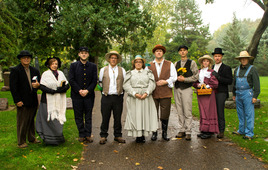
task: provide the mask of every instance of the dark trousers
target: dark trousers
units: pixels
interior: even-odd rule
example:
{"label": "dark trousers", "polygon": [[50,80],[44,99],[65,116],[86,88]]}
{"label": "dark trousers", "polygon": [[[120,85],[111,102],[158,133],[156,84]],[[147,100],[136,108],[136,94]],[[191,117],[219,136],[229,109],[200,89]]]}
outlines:
{"label": "dark trousers", "polygon": [[101,108],[102,120],[100,136],[106,138],[108,135],[109,123],[111,115],[111,112],[113,112],[114,124],[114,136],[117,137],[122,137],[122,128],[121,119],[123,107],[123,94],[121,95],[106,95],[108,96],[102,95],[101,104]]}
{"label": "dark trousers", "polygon": [[37,107],[28,107],[22,106],[24,107],[17,107],[17,133],[18,145],[20,145],[24,143],[26,143],[26,137],[28,137],[28,141],[32,143],[35,139],[35,126],[34,119],[36,115]]}
{"label": "dark trousers", "polygon": [[79,137],[89,137],[91,136],[92,128],[92,108],[94,101],[94,99],[88,98],[85,98],[81,99],[72,99],[73,106],[74,112],[75,120],[79,133]]}
{"label": "dark trousers", "polygon": [[217,93],[216,96],[216,100],[217,110],[218,120],[219,130],[220,132],[224,132],[225,130],[225,116],[224,114],[225,102],[227,98],[227,94],[225,93]]}
{"label": "dark trousers", "polygon": [[170,115],[171,102],[171,98],[163,98],[159,99],[154,99],[154,100],[156,107],[158,115],[158,119],[159,117],[159,106],[160,108],[160,120],[168,120]]}

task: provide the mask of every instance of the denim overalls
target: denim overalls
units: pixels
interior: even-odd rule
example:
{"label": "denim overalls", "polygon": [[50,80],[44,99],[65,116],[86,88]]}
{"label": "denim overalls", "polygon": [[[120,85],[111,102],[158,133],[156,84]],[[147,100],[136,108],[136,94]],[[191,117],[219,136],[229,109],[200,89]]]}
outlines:
{"label": "denim overalls", "polygon": [[247,76],[252,67],[252,65],[250,65],[245,74],[243,77],[239,77],[240,67],[241,66],[238,67],[236,77],[236,107],[239,120],[239,129],[237,132],[241,134],[244,134],[249,137],[253,137],[254,133],[253,134],[254,124],[254,113],[255,115],[254,109],[254,105],[252,102],[253,94],[253,90],[249,85],[247,81]]}

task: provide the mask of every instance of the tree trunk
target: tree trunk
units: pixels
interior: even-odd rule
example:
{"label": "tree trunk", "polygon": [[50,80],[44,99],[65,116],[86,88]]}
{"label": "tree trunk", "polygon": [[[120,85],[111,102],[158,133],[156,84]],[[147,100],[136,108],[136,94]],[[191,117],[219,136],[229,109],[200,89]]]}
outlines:
{"label": "tree trunk", "polygon": [[252,65],[254,61],[254,60],[257,56],[258,51],[258,47],[260,40],[262,36],[262,35],[267,28],[268,24],[268,8],[266,8],[266,9],[263,16],[261,21],[258,26],[255,32],[247,49],[247,51],[248,51],[250,55],[254,57],[254,59],[250,61]]}

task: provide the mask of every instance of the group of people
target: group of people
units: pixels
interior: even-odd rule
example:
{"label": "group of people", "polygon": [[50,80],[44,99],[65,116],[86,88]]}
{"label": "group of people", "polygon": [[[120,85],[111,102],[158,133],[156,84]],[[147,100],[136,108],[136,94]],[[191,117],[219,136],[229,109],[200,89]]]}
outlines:
{"label": "group of people", "polygon": [[[88,47],[80,47],[78,55],[79,60],[71,64],[69,72],[69,81],[59,69],[61,65],[60,59],[56,57],[48,58],[44,65],[49,68],[41,76],[38,70],[30,66],[32,55],[27,51],[21,51],[18,57],[20,64],[11,70],[10,79],[10,89],[17,108],[17,126],[18,148],[27,147],[26,136],[31,143],[41,143],[35,137],[35,127],[34,120],[38,106],[37,93],[38,88],[43,91],[36,119],[36,130],[45,144],[57,145],[65,141],[63,134],[63,125],[66,120],[65,114],[66,110],[66,92],[71,85],[71,95],[75,119],[79,134],[78,142],[93,142],[92,131],[92,113],[95,95],[94,90],[98,82],[101,87],[101,109],[102,121],[100,127],[100,145],[107,142],[110,118],[113,113],[114,121],[114,140],[121,144],[126,142],[122,135],[122,125],[121,121],[124,97],[125,92],[127,96],[126,102],[127,108],[125,127],[128,136],[136,137],[136,143],[145,143],[145,137],[151,135],[151,140],[156,141],[158,137],[158,125],[160,119],[163,140],[170,141],[167,133],[170,114],[171,102],[173,95],[172,89],[174,89],[174,98],[179,120],[178,124],[179,130],[176,137],[191,140],[192,118],[192,107],[193,87],[197,89],[203,88],[212,89],[211,95],[197,95],[200,114],[200,132],[197,136],[203,139],[209,138],[216,133],[218,138],[224,138],[225,124],[224,111],[225,101],[228,97],[228,87],[233,81],[232,71],[230,67],[222,63],[223,54],[221,48],[216,48],[212,54],[214,59],[207,54],[197,59],[201,67],[199,71],[195,61],[188,58],[188,47],[183,45],[178,48],[178,53],[182,59],[174,64],[163,57],[167,49],[161,45],[157,45],[152,49],[155,59],[148,64],[141,55],[137,55],[132,61],[132,69],[128,71],[118,65],[122,60],[122,56],[116,51],[111,51],[104,56],[109,65],[101,68],[98,77],[96,65],[88,61],[89,51]],[[254,118],[254,105],[260,92],[260,85],[257,70],[248,63],[252,57],[244,50],[237,59],[242,63],[235,70],[234,75],[233,98],[236,102],[239,121],[239,130],[233,133],[239,135],[244,135],[245,140],[253,138]]]}

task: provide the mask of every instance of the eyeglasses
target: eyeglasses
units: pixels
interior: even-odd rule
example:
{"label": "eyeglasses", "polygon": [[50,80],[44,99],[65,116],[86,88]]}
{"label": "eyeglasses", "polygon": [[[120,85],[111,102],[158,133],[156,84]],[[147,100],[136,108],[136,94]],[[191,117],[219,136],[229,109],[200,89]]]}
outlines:
{"label": "eyeglasses", "polygon": [[135,61],[135,63],[144,63],[141,61]]}

